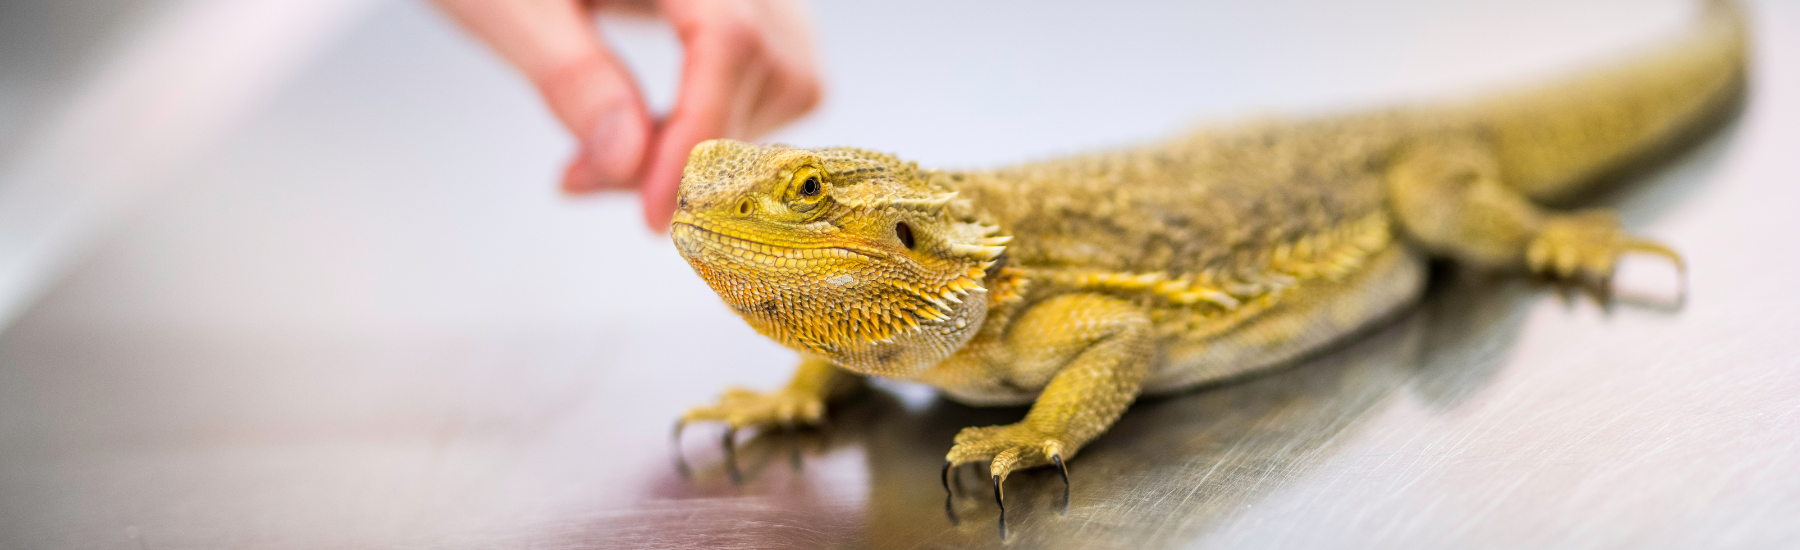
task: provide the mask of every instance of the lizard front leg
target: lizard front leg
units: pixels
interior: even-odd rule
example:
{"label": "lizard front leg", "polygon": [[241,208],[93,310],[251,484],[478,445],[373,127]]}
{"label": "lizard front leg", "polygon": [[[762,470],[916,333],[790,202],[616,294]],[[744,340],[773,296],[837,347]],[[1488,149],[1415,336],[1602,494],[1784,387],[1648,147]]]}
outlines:
{"label": "lizard front leg", "polygon": [[[1013,376],[1012,384],[1030,387],[1034,381],[1044,388],[1025,418],[1016,424],[966,428],[957,435],[946,457],[945,473],[962,464],[990,461],[996,499],[1004,510],[1002,484],[1011,471],[1054,464],[1060,466],[1090,441],[1108,429],[1134,401],[1148,368],[1152,352],[1150,321],[1141,308],[1123,300],[1095,294],[1074,294],[1053,298],[1030,308],[1009,328],[1004,343],[1011,364],[995,371]],[[1043,374],[1050,374],[1046,385],[1041,380]],[[1067,482],[1066,466],[1062,475]]]}
{"label": "lizard front leg", "polygon": [[[693,407],[677,421],[673,436],[678,446],[682,428],[690,422],[713,421],[726,423],[728,429],[724,437],[728,472],[735,481],[738,477],[733,460],[733,440],[737,431],[746,428],[764,430],[776,427],[816,426],[823,422],[826,404],[831,398],[846,394],[858,387],[862,377],[838,367],[823,358],[805,356],[788,384],[776,392],[758,392],[739,387],[729,388],[716,404]],[[686,468],[677,448],[677,465],[685,474]]]}

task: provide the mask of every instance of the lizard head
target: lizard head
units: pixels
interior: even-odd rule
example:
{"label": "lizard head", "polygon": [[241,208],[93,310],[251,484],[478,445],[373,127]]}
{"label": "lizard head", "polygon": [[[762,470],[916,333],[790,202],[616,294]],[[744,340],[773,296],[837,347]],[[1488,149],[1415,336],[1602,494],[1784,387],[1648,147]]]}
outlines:
{"label": "lizard head", "polygon": [[977,331],[987,310],[983,276],[1003,250],[1006,238],[990,236],[998,229],[959,219],[953,212],[954,193],[931,181],[934,174],[885,154],[842,148],[812,150],[714,139],[694,147],[682,178],[671,234],[680,253],[725,302],[757,331],[798,352],[820,356],[856,372],[895,377],[911,376],[951,355]]}

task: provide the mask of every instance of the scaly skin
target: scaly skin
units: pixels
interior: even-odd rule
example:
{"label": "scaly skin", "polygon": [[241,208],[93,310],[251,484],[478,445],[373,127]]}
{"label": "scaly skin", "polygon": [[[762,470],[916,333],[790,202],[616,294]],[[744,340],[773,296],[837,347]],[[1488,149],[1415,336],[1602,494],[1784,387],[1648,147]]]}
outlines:
{"label": "scaly skin", "polygon": [[930,171],[885,154],[847,148],[810,150],[715,140],[695,147],[683,178],[672,234],[681,253],[726,302],[759,332],[807,356],[792,385],[771,395],[733,389],[719,404],[692,410],[682,421],[723,421],[734,429],[818,423],[828,398],[865,374],[929,383],[960,401],[979,405],[1035,403],[1021,423],[963,429],[947,455],[947,467],[988,461],[997,487],[1012,470],[1063,463],[1110,426],[1139,394],[1179,390],[1276,365],[1341,338],[1415,300],[1425,281],[1424,257],[1446,257],[1489,269],[1534,273],[1603,291],[1619,255],[1636,250],[1681,260],[1668,248],[1624,235],[1612,214],[1596,210],[1560,213],[1539,204],[1570,199],[1606,175],[1652,155],[1722,114],[1742,90],[1745,52],[1742,15],[1734,4],[1713,1],[1696,29],[1659,51],[1556,85],[1466,104],[1301,122],[1265,122],[1187,136],[1157,145],[975,172]]}

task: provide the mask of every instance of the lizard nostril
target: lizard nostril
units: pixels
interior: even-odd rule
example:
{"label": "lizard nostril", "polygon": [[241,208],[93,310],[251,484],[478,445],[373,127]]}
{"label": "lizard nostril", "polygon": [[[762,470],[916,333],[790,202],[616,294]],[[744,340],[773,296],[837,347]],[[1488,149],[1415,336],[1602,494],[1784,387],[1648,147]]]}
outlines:
{"label": "lizard nostril", "polygon": [[895,230],[896,235],[902,244],[909,250],[915,248],[915,240],[910,226],[904,222],[896,223]]}
{"label": "lizard nostril", "polygon": [[738,208],[738,213],[741,215],[746,215],[750,213],[751,207],[751,203],[749,199],[745,199],[739,203]]}

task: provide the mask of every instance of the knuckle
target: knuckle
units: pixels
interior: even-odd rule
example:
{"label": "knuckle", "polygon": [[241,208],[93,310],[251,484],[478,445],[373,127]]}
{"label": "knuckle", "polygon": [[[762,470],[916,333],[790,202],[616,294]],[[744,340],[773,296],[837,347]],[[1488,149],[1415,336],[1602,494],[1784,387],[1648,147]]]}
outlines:
{"label": "knuckle", "polygon": [[715,38],[723,45],[737,51],[759,51],[762,44],[761,35],[753,24],[740,19],[730,19],[719,24],[715,29]]}
{"label": "knuckle", "polygon": [[623,67],[608,61],[604,52],[594,51],[532,72],[527,76],[556,114],[570,123],[579,122],[574,120],[596,115],[598,108],[628,100],[634,92],[630,87],[629,80],[622,73]]}
{"label": "knuckle", "polygon": [[817,74],[806,70],[789,71],[786,81],[789,92],[789,99],[801,114],[816,108],[823,98],[824,92],[824,86]]}
{"label": "knuckle", "polygon": [[744,2],[714,0],[710,2],[703,2],[694,10],[699,16],[693,21],[691,29],[694,40],[707,42],[733,52],[742,52],[760,48],[762,41],[762,27],[754,7]]}

